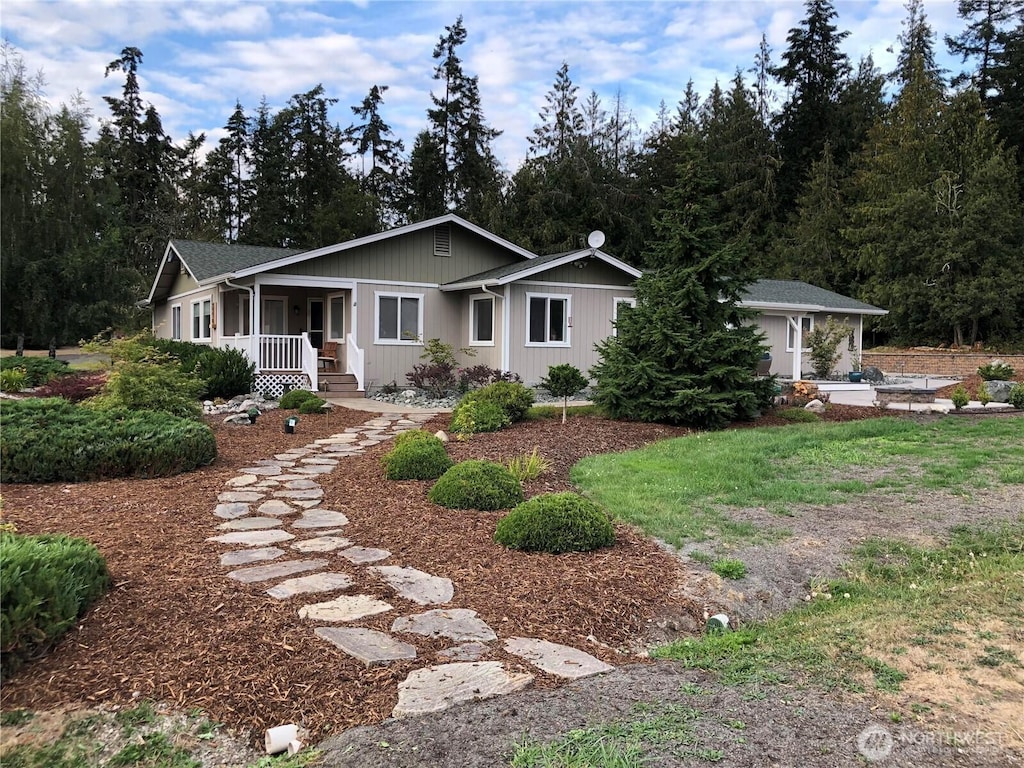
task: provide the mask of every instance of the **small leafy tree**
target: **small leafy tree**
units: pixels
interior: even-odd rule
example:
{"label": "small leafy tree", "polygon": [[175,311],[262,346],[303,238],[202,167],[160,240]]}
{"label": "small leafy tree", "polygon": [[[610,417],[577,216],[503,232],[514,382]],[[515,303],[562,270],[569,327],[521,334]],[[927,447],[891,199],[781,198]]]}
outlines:
{"label": "small leafy tree", "polygon": [[813,371],[816,378],[825,380],[832,373],[841,355],[840,346],[849,336],[850,330],[848,326],[835,320],[832,316],[828,316],[825,323],[819,323],[806,335],[806,343],[809,348]]}
{"label": "small leafy tree", "polygon": [[563,398],[562,423],[566,424],[567,406],[568,397],[575,395],[588,385],[588,381],[576,367],[570,364],[562,364],[549,367],[548,376],[541,379],[540,386],[553,396]]}

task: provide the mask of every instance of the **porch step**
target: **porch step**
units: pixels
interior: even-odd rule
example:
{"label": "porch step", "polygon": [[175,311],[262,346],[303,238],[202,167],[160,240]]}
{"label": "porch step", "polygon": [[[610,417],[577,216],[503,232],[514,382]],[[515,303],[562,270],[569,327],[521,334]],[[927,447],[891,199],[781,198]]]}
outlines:
{"label": "porch step", "polygon": [[335,398],[363,398],[366,394],[358,390],[358,384],[354,375],[345,373],[320,373],[318,377],[320,390]]}

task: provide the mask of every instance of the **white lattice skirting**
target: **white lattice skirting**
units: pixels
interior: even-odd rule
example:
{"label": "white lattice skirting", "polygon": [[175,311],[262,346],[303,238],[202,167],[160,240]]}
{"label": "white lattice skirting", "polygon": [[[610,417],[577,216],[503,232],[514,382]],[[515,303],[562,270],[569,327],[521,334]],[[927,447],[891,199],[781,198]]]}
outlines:
{"label": "white lattice skirting", "polygon": [[267,398],[278,399],[285,393],[287,384],[289,389],[304,389],[311,390],[311,383],[306,375],[300,373],[290,374],[258,374],[255,379],[255,391],[262,394]]}

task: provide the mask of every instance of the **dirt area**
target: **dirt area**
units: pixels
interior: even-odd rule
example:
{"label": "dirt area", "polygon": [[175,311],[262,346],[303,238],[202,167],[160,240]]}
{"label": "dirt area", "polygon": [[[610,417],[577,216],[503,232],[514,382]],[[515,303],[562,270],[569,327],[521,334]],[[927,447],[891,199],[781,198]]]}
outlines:
{"label": "dirt area", "polygon": [[[707,675],[637,658],[635,651],[647,639],[700,630],[705,610],[727,610],[751,618],[771,614],[801,598],[811,577],[833,575],[851,545],[879,526],[889,534],[939,538],[953,523],[1010,517],[1024,506],[1024,497],[1002,489],[973,499],[930,497],[927,504],[864,496],[843,509],[801,509],[782,519],[758,509],[735,511],[760,525],[784,527],[793,534],[780,542],[739,552],[751,572],[732,594],[701,565],[681,559],[627,526],[618,526],[616,547],[586,555],[530,555],[505,551],[491,539],[499,513],[453,512],[426,501],[426,482],[384,483],[379,464],[384,445],[322,477],[325,507],[343,511],[351,519],[345,535],[361,545],[387,547],[401,563],[454,579],[456,608],[472,608],[503,637],[526,635],[580,647],[618,667],[615,673],[568,686],[540,673],[531,691],[412,720],[386,721],[396,701],[396,685],[414,668],[441,662],[442,643],[423,639],[418,660],[367,670],[312,635],[312,623],[297,619],[295,605],[270,600],[259,585],[244,585],[225,578],[218,548],[204,539],[216,533],[215,496],[241,466],[364,422],[373,414],[337,409],[329,416],[303,416],[296,434],[284,434],[280,417],[270,413],[251,426],[213,425],[220,455],[212,466],[176,478],[37,486],[5,485],[3,515],[23,533],[65,531],[94,541],[108,560],[115,586],[52,653],[24,667],[0,692],[3,710],[125,706],[147,698],[184,710],[197,708],[253,744],[267,727],[290,721],[302,725],[310,742],[341,733],[323,744],[328,766],[499,766],[525,733],[540,738],[631,713],[634,704],[681,703],[702,713],[693,722],[698,747],[651,765],[703,765],[716,750],[723,750],[728,765],[857,765],[857,737],[866,726],[884,722],[887,704],[871,697],[840,699],[794,683],[762,689],[717,686]],[[575,417],[564,427],[555,420],[534,422],[448,446],[453,458],[507,459],[537,449],[553,466],[527,489],[528,495],[568,488],[568,468],[585,455],[625,450],[687,432],[683,429]],[[986,743],[959,750],[937,743],[931,735],[887,724],[897,748],[889,765],[1008,765],[1016,756]],[[963,733],[986,723],[949,700],[946,718],[930,725]],[[397,602],[399,611],[414,612],[361,572],[352,571],[358,591]],[[875,410],[832,406],[829,420],[874,417]],[[524,663],[496,648],[490,657],[522,670]],[[390,618],[362,622],[368,628],[387,629]],[[758,424],[779,426],[783,421],[767,416]],[[426,428],[447,427],[444,415]]]}

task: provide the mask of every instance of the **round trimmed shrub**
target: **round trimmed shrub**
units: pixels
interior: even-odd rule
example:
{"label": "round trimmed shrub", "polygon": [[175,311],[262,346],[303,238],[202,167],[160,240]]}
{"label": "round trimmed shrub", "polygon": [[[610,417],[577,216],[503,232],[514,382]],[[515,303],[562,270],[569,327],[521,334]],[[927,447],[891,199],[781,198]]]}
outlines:
{"label": "round trimmed shrub", "polygon": [[422,433],[423,437],[407,437],[381,458],[386,477],[391,480],[434,480],[444,474],[453,464],[445,449],[443,442],[438,438],[421,430],[414,430]]}
{"label": "round trimmed shrub", "polygon": [[1010,390],[1008,398],[1008,402],[1015,408],[1024,410],[1024,383],[1017,383]]}
{"label": "round trimmed shrub", "polygon": [[305,414],[322,413],[325,405],[327,405],[326,401],[316,396],[305,399],[300,403],[298,409],[301,414]]}
{"label": "round trimmed shrub", "polygon": [[394,439],[394,446],[397,447],[416,442],[424,442],[429,443],[433,441],[442,442],[436,436],[422,429],[413,429],[398,433]]}
{"label": "round trimmed shrub", "polygon": [[510,422],[515,423],[523,420],[534,402],[534,394],[532,390],[521,384],[515,382],[499,381],[475,391],[472,396],[480,403],[489,402],[496,403],[504,411]]}
{"label": "round trimmed shrub", "polygon": [[279,405],[280,409],[299,409],[303,402],[319,399],[317,395],[311,391],[303,389],[293,389],[286,393],[280,398]]}
{"label": "round trimmed shrub", "polygon": [[460,401],[454,410],[450,427],[451,431],[460,436],[478,433],[498,431],[511,424],[511,421],[498,403],[491,401],[480,401],[475,398],[474,393],[470,393]]}
{"label": "round trimmed shrub", "polygon": [[596,503],[572,491],[537,496],[516,506],[510,513],[498,522],[495,535],[495,541],[511,548],[528,551],[538,551],[556,554],[575,551],[588,551],[615,544],[614,530],[607,515]]}
{"label": "round trimmed shrub", "polygon": [[0,533],[0,649],[4,676],[16,670],[25,659],[37,657],[58,641],[95,600],[109,589],[110,579],[105,561],[94,545],[83,539],[62,535],[23,536],[7,531]]}
{"label": "round trimmed shrub", "polygon": [[210,463],[217,457],[216,443],[212,430],[202,422],[161,412],[118,409],[100,410],[73,404],[61,398],[8,401],[3,404],[3,429],[0,433],[0,482],[23,483],[72,482],[121,477],[158,477],[178,474]]}
{"label": "round trimmed shrub", "polygon": [[429,498],[433,503],[452,509],[498,510],[510,508],[523,501],[522,488],[517,478],[505,467],[493,462],[481,460],[468,460],[459,463],[447,470],[429,491]]}

